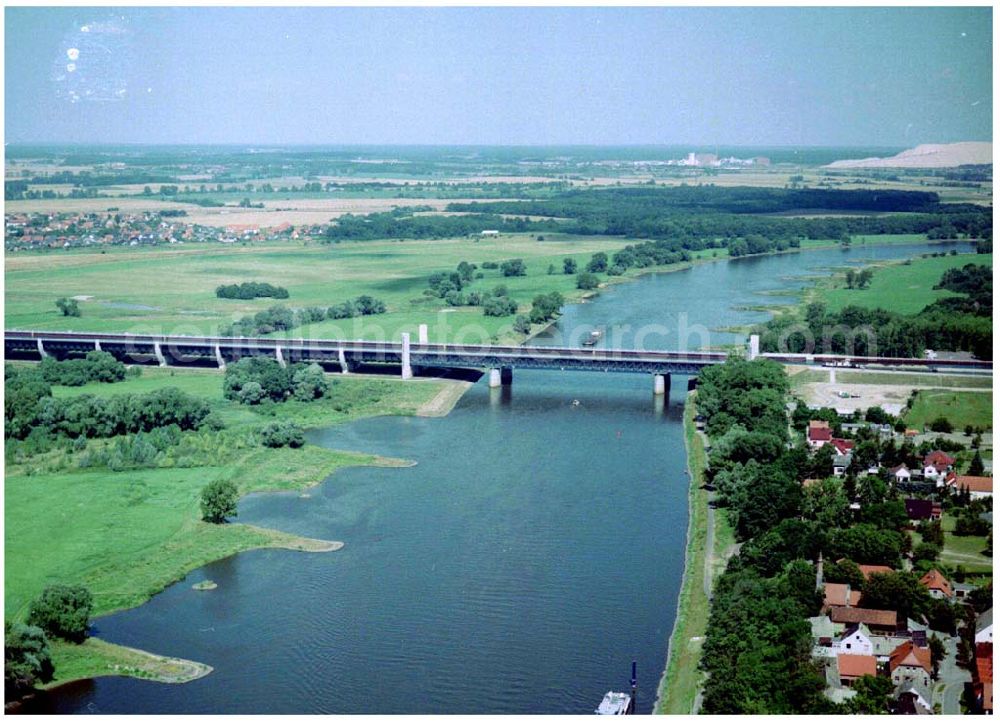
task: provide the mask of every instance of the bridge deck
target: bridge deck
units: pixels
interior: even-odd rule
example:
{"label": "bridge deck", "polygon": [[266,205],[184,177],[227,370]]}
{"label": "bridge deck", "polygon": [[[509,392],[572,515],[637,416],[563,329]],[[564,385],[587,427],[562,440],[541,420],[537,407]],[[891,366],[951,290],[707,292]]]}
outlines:
{"label": "bridge deck", "polygon": [[[167,363],[184,364],[194,359],[223,357],[227,361],[245,356],[281,354],[287,360],[338,362],[338,358],[357,363],[402,363],[404,351],[402,343],[366,341],[248,337],[210,337],[72,332],[24,331],[6,330],[5,349],[7,353],[41,354],[41,350],[58,355],[80,354],[98,347],[124,360],[138,361],[161,356]],[[728,355],[722,352],[652,351],[621,349],[526,346],[430,344],[410,344],[410,364],[415,366],[469,368],[523,368],[692,374],[706,366],[724,362]],[[904,366],[924,370],[953,369],[992,370],[992,361],[923,359],[793,354],[760,354],[783,364],[826,364]]]}

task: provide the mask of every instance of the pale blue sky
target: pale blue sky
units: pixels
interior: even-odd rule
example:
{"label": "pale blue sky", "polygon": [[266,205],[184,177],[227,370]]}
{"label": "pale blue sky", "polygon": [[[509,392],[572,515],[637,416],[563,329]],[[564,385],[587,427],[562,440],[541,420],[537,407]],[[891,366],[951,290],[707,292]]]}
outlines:
{"label": "pale blue sky", "polygon": [[178,143],[339,144],[587,144],[906,145],[992,138],[992,8],[875,8],[641,8],[440,8],[406,9],[300,8],[6,8],[5,141]]}

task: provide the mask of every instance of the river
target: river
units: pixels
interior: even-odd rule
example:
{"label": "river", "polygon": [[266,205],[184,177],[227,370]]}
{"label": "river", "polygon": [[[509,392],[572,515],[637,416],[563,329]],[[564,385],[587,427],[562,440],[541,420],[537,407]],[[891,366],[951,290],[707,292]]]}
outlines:
{"label": "river", "polygon": [[[630,661],[639,661],[638,712],[651,712],[673,622],[685,553],[687,482],[681,421],[686,379],[676,379],[667,405],[653,399],[650,379],[643,375],[515,371],[513,386],[492,391],[480,380],[444,419],[382,417],[312,432],[309,441],[335,448],[374,452],[418,462],[410,468],[357,468],[340,471],[306,496],[294,493],[253,495],[240,502],[239,520],[315,537],[346,541],[344,550],[326,555],[258,549],[198,569],[141,607],[96,620],[95,634],[105,640],[209,663],[216,671],[190,684],[172,686],[125,678],[104,678],[64,686],[44,700],[45,711],[121,713],[590,713],[608,689],[627,690]],[[732,343],[738,337],[714,329],[761,320],[766,314],[738,309],[749,304],[795,302],[792,298],[758,294],[800,288],[809,274],[843,263],[902,258],[941,248],[920,244],[821,250],[703,264],[614,286],[588,303],[567,307],[557,326],[534,343],[565,343],[599,326],[608,332],[601,342],[673,349]],[[219,583],[217,591],[197,593],[190,585],[206,578]],[[632,326],[614,340],[611,323]]]}

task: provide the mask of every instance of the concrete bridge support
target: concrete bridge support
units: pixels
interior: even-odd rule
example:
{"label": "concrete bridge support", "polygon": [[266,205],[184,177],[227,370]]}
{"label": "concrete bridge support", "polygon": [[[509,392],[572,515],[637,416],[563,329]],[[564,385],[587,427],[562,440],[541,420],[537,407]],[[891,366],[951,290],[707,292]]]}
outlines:
{"label": "concrete bridge support", "polygon": [[275,355],[276,359],[281,367],[285,368],[287,365],[280,347],[275,347]]}
{"label": "concrete bridge support", "polygon": [[418,343],[422,345],[428,345],[428,324],[420,324],[418,328]]}
{"label": "concrete bridge support", "polygon": [[95,350],[100,352],[102,350],[101,346],[100,341],[99,339],[95,339],[94,343],[95,345]]}
{"label": "concrete bridge support", "polygon": [[760,356],[760,342],[759,335],[754,334],[749,336],[749,343],[748,356],[749,360],[754,360]]}
{"label": "concrete bridge support", "polygon": [[43,359],[49,357],[48,352],[44,348],[42,340],[40,338],[36,340],[37,349],[41,358]]}
{"label": "concrete bridge support", "polygon": [[687,385],[687,389],[689,392],[697,389],[698,381],[697,376],[693,376],[688,379]]}
{"label": "concrete bridge support", "polygon": [[157,359],[159,366],[163,367],[167,367],[167,362],[162,352],[161,344],[155,342],[154,347],[154,353]]}
{"label": "concrete bridge support", "polygon": [[345,351],[342,348],[338,350],[338,362],[341,367],[341,374],[348,374],[350,371],[349,365],[346,359]]}
{"label": "concrete bridge support", "polygon": [[489,371],[489,388],[496,388],[502,386],[511,386],[513,377],[513,368],[491,368]]}
{"label": "concrete bridge support", "polygon": [[655,374],[653,377],[654,384],[653,389],[655,395],[664,395],[669,396],[671,384],[671,374]]}
{"label": "concrete bridge support", "polygon": [[497,388],[501,386],[501,373],[500,369],[490,369],[488,373],[489,373],[489,388]]}
{"label": "concrete bridge support", "polygon": [[404,380],[413,378],[413,371],[410,360],[411,356],[410,351],[410,333],[402,333],[402,350],[401,354],[402,362],[402,366],[401,375]]}
{"label": "concrete bridge support", "polygon": [[226,364],[221,352],[220,345],[215,345],[214,349],[214,353],[217,364],[219,369],[224,370],[226,369]]}

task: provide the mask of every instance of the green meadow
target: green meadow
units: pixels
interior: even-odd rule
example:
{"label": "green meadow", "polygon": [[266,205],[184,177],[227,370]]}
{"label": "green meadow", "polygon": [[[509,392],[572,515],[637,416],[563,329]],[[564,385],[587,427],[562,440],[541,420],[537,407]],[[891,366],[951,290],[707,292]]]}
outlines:
{"label": "green meadow", "polygon": [[939,417],[946,417],[956,430],[962,430],[967,424],[976,427],[992,428],[993,413],[992,392],[927,390],[920,390],[911,407],[905,414],[905,420],[909,426],[919,428],[929,424]]}
{"label": "green meadow", "polygon": [[[474,307],[448,308],[441,299],[424,296],[431,273],[453,270],[462,260],[478,265],[521,257],[527,265],[527,276],[504,278],[498,269],[480,269],[484,277],[475,281],[468,290],[487,291],[502,284],[525,311],[536,294],[558,291],[573,299],[584,295],[575,288],[575,276],[562,274],[563,258],[573,257],[582,269],[593,253],[603,251],[610,255],[634,240],[549,234],[540,242],[535,235],[521,234],[491,238],[324,243],[300,242],[172,247],[168,249],[109,249],[102,251],[9,255],[6,262],[6,328],[137,332],[141,333],[212,334],[221,326],[279,303],[289,307],[330,306],[367,293],[386,302],[388,313],[374,317],[322,322],[292,330],[294,337],[397,339],[402,331],[415,332],[420,322],[430,325],[431,341],[454,341],[462,327],[471,327],[470,337],[509,338],[514,317],[490,318]],[[264,281],[287,288],[291,298],[281,301],[265,298],[250,300],[218,299],[214,290],[219,285],[245,281]],[[80,297],[81,318],[63,317],[55,306],[57,297]]]}
{"label": "green meadow", "polygon": [[826,304],[829,310],[836,311],[850,305],[868,308],[883,308],[907,315],[915,314],[938,299],[961,295],[951,291],[934,289],[947,269],[961,267],[969,263],[992,266],[992,254],[960,255],[912,259],[908,262],[897,262],[872,266],[874,274],[870,285],[864,289],[848,289],[846,284],[844,271],[837,273],[829,284],[820,284],[808,300],[820,301]]}

